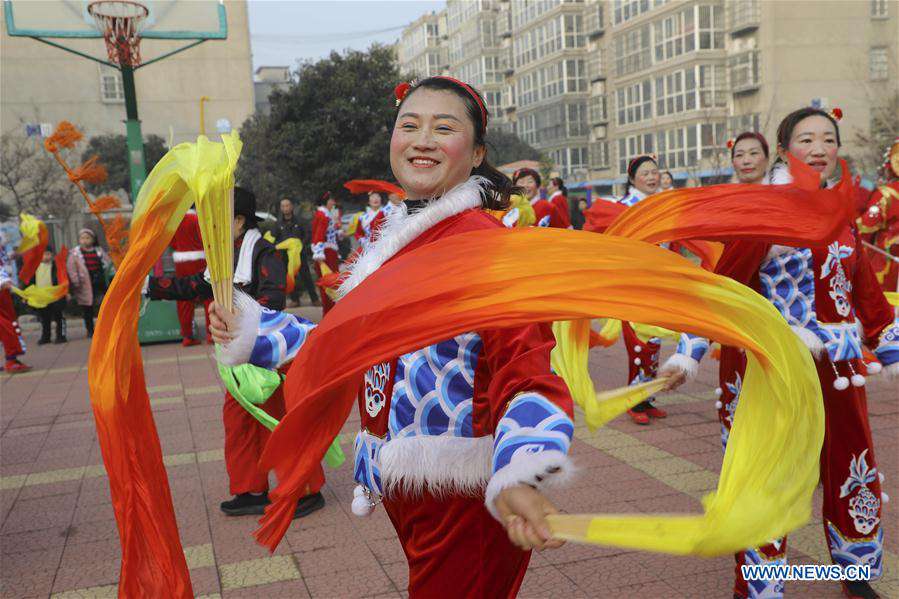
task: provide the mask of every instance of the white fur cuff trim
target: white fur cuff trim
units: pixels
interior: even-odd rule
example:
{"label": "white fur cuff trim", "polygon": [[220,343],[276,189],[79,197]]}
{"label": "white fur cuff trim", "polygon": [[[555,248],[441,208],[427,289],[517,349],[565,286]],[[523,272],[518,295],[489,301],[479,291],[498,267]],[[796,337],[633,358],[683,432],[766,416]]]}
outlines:
{"label": "white fur cuff trim", "polygon": [[453,494],[476,495],[482,492],[490,478],[494,438],[490,436],[474,438],[465,437],[421,435],[392,439],[383,446],[379,454],[382,484],[385,495],[389,496],[394,493],[413,495],[426,491],[437,497]]}
{"label": "white fur cuff trim", "polygon": [[258,334],[262,311],[262,307],[246,293],[234,289],[234,305],[238,313],[238,323],[234,338],[226,345],[217,347],[217,360],[227,366],[235,366],[249,362]]}
{"label": "white fur cuff trim", "polygon": [[661,370],[663,371],[669,368],[675,368],[681,371],[686,375],[688,380],[693,380],[697,376],[699,368],[699,362],[691,357],[684,354],[675,353],[664,364]]}
{"label": "white fur cuff trim", "polygon": [[493,474],[488,484],[485,496],[485,505],[492,516],[501,522],[499,514],[495,506],[495,499],[502,490],[517,485],[524,484],[536,487],[540,491],[550,488],[562,486],[569,481],[574,471],[573,463],[567,455],[557,450],[548,450],[537,453],[524,453],[514,456],[511,462]]}
{"label": "white fur cuff trim", "polygon": [[880,374],[890,381],[899,380],[899,362],[897,362],[883,367]]}
{"label": "white fur cuff trim", "polygon": [[795,326],[790,327],[793,331],[808,348],[815,358],[819,358],[823,355],[825,348],[823,341],[813,332],[801,327]]}

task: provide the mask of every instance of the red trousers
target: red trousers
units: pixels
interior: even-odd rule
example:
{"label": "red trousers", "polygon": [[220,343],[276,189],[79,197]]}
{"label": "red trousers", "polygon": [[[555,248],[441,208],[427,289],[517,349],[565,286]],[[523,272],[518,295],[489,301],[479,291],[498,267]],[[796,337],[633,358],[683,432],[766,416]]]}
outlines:
{"label": "red trousers", "polygon": [[407,558],[409,569],[409,599],[453,597],[476,598],[498,598],[515,597],[524,578],[530,557],[530,552],[521,551],[510,542],[504,529],[485,509],[483,496],[472,497],[454,496],[438,500],[427,492],[411,497],[403,495],[384,500],[383,504],[395,528]]}
{"label": "red trousers", "polygon": [[[261,493],[269,490],[268,473],[260,469],[258,463],[271,432],[250,414],[226,391],[223,409],[223,419],[225,435],[225,445],[224,449],[226,469],[228,473],[230,493],[234,495],[245,493]],[[280,420],[285,416],[285,407],[282,384],[263,405],[263,409],[272,416]],[[317,480],[310,487],[309,493],[317,493],[324,484],[324,473],[319,465]]]}
{"label": "red trousers", "polygon": [[17,316],[12,299],[11,293],[8,289],[0,290],[0,341],[4,348],[4,353],[7,360],[12,359],[20,355],[24,354],[24,343],[17,320]]}
{"label": "red trousers", "polygon": [[[202,302],[205,314],[207,335],[209,330],[209,307],[212,300],[179,300],[177,303],[177,311],[181,334],[182,338],[189,339],[193,337],[194,332],[193,328],[194,314],[196,305]],[[177,277],[184,277],[205,271],[206,265],[206,260],[194,260],[196,261],[175,262],[175,272]]]}
{"label": "red trousers", "polygon": [[[879,578],[882,568],[882,534],[879,527],[882,507],[880,480],[877,472],[867,410],[865,388],[851,386],[839,392],[833,386],[836,375],[830,361],[824,359],[815,361],[824,400],[825,418],[825,435],[820,457],[820,472],[823,495],[824,530],[833,563],[843,566],[853,564],[870,564],[872,578]],[[737,404],[746,362],[744,353],[732,348],[722,348],[719,376],[722,392],[720,399],[719,416],[722,426],[722,441],[725,445]],[[749,597],[761,594],[764,581],[747,582],[742,576],[740,565],[786,559],[786,537],[768,545],[736,554],[735,582],[734,591],[736,596]],[[860,360],[853,360],[850,365],[842,361],[835,366],[840,376],[851,377],[852,372],[863,372]]]}
{"label": "red trousers", "polygon": [[[637,335],[630,323],[622,320],[622,335],[628,355],[628,384],[632,385],[651,380],[657,376],[661,343],[658,338],[653,338],[643,342]],[[651,407],[653,398],[651,397],[632,408],[638,412]]]}
{"label": "red trousers", "polygon": [[[326,248],[324,251],[325,258],[324,262],[331,271],[335,273],[339,271],[339,255],[336,250]],[[321,290],[321,298],[323,311],[323,315],[327,313],[334,305],[334,303],[323,288]],[[316,273],[319,279],[322,277],[321,262],[315,260],[315,265]]]}

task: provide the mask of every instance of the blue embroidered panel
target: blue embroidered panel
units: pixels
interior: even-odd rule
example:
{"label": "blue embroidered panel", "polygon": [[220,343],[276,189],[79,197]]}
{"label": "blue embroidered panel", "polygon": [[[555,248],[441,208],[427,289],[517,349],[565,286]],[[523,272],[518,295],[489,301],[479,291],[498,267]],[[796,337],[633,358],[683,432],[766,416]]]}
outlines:
{"label": "blue embroidered panel", "polygon": [[497,471],[511,462],[513,458],[519,455],[554,450],[567,454],[574,428],[572,420],[563,410],[538,393],[522,393],[512,401],[497,427],[494,443],[493,472]]}
{"label": "blue embroidered panel", "polygon": [[439,435],[448,434],[463,437],[473,437],[472,417],[474,378],[478,355],[482,347],[482,339],[475,333],[467,333],[400,357],[397,364],[388,425],[391,439],[419,435]]}

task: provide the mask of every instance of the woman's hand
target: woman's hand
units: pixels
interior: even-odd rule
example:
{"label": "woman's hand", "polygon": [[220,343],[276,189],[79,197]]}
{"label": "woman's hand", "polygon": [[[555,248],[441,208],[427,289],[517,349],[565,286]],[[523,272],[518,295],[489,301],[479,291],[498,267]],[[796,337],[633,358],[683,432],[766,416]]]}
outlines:
{"label": "woman's hand", "polygon": [[231,341],[235,336],[238,328],[238,315],[231,312],[216,302],[213,302],[210,306],[209,312],[210,332],[215,343],[221,345],[225,345]]}
{"label": "woman's hand", "polygon": [[659,372],[657,376],[659,378],[669,378],[668,382],[662,390],[664,392],[673,391],[685,383],[687,379],[687,375],[685,371],[673,365],[668,365]]}
{"label": "woman's hand", "polygon": [[546,519],[547,515],[558,514],[557,508],[538,490],[526,485],[517,485],[503,490],[496,496],[495,505],[511,542],[523,550],[551,548],[557,548],[563,545],[565,541],[552,538],[552,533]]}

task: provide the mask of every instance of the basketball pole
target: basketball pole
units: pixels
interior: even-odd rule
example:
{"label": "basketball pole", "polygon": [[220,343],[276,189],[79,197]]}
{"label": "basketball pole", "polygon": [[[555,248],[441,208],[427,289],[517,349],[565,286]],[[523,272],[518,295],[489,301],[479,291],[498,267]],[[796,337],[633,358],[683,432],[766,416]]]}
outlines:
{"label": "basketball pole", "polygon": [[126,113],[126,128],[130,178],[132,203],[136,205],[139,191],[146,177],[146,166],[143,139],[140,121],[138,117],[136,90],[134,80],[134,68],[123,62],[119,68],[122,76]]}

